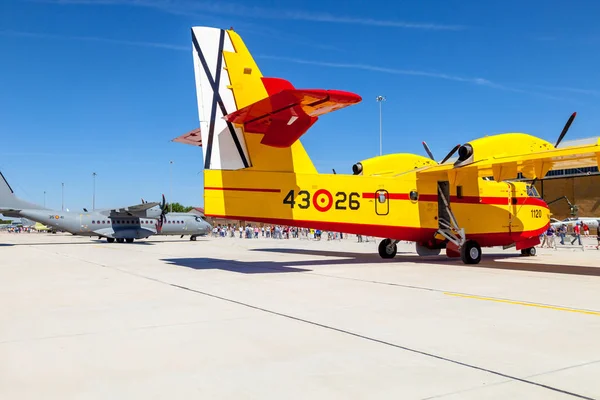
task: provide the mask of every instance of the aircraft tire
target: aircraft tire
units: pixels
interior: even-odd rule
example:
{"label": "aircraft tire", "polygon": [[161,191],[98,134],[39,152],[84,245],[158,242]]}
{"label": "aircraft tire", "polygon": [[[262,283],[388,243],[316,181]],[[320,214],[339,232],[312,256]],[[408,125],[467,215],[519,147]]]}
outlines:
{"label": "aircraft tire", "polygon": [[135,238],[127,238],[124,240],[128,243],[133,243],[134,239]]}
{"label": "aircraft tire", "polygon": [[477,242],[471,240],[467,240],[461,248],[461,258],[464,264],[478,264],[481,259],[481,249]]}
{"label": "aircraft tire", "polygon": [[197,236],[193,235],[191,236],[190,237],[191,242],[192,241],[196,241],[196,237]]}
{"label": "aircraft tire", "polygon": [[535,247],[531,247],[529,248],[523,249],[521,250],[521,254],[524,256],[535,256],[537,253],[537,251]]}
{"label": "aircraft tire", "polygon": [[106,240],[108,243],[112,243],[116,240],[113,238],[106,238]]}
{"label": "aircraft tire", "polygon": [[385,259],[389,259],[394,258],[397,252],[397,246],[394,242],[393,246],[390,246],[391,242],[392,242],[391,239],[385,239],[380,242],[380,243],[378,247],[378,251],[380,256]]}
{"label": "aircraft tire", "polygon": [[124,241],[124,239],[122,238],[118,238],[115,240],[119,243],[123,243]]}

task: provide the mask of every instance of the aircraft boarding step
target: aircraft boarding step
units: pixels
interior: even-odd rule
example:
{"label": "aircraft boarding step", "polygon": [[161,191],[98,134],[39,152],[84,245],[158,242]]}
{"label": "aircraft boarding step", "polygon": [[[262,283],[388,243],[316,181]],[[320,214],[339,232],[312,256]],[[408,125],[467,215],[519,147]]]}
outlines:
{"label": "aircraft boarding step", "polygon": [[459,249],[466,241],[464,229],[459,226],[455,217],[449,205],[449,202],[441,187],[438,182],[438,193],[443,202],[445,210],[449,216],[450,222],[438,215],[438,224],[439,228],[437,234],[441,235],[457,246]]}

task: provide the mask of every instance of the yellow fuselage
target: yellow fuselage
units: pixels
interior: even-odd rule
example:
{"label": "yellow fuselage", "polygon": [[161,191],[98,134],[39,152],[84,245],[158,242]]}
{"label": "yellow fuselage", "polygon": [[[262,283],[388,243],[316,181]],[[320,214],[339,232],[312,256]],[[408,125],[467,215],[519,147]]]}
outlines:
{"label": "yellow fuselage", "polygon": [[[205,170],[205,204],[207,215],[228,218],[383,237],[431,244],[439,225],[438,220],[443,204],[438,202],[438,182],[432,179],[418,180],[415,171],[392,177],[330,174],[297,174],[285,172],[239,171]],[[475,240],[482,246],[507,245],[539,236],[547,227],[550,221],[549,209],[543,200],[528,196],[526,183],[495,182],[474,176],[472,179],[463,179],[463,183],[449,185],[450,207],[467,238]]]}

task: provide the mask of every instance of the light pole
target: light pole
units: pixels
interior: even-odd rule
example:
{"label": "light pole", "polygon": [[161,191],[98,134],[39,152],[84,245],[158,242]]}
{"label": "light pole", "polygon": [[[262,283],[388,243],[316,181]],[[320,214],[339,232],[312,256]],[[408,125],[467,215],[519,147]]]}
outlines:
{"label": "light pole", "polygon": [[172,214],[172,168],[173,162],[171,159],[170,164],[169,172],[170,178],[169,177],[170,184],[169,195],[170,199],[169,200],[170,211]]}
{"label": "light pole", "polygon": [[62,188],[61,193],[62,191],[61,209],[63,212],[64,210],[64,183],[61,183]]}
{"label": "light pole", "polygon": [[43,202],[44,205],[44,209],[46,206],[46,191],[42,192],[44,193],[44,204]]}
{"label": "light pole", "polygon": [[380,157],[382,154],[382,102],[386,100],[387,99],[383,96],[377,96],[376,100],[379,104],[379,108],[380,126],[380,151]]}
{"label": "light pole", "polygon": [[95,178],[97,174],[98,173],[93,172],[92,174],[93,178],[93,210],[95,210]]}

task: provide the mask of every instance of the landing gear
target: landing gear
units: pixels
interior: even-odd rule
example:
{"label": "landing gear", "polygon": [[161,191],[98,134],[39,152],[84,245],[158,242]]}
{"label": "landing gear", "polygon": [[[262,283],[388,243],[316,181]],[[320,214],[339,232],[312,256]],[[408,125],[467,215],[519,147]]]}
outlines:
{"label": "landing gear", "polygon": [[128,243],[133,243],[134,239],[135,238],[127,238],[124,240]]}
{"label": "landing gear", "polygon": [[119,243],[123,243],[124,241],[124,239],[122,238],[118,238],[115,240]]}
{"label": "landing gear", "polygon": [[481,259],[481,249],[478,243],[472,240],[467,240],[464,228],[460,227],[450,207],[449,200],[449,188],[447,182],[438,182],[438,208],[442,210],[438,216],[439,227],[437,233],[448,240],[447,247],[447,254],[454,256],[460,256],[464,264],[478,264]]}
{"label": "landing gear", "polygon": [[535,247],[529,247],[531,248],[522,249],[521,251],[521,255],[526,256],[535,256],[537,252]]}
{"label": "landing gear", "polygon": [[462,261],[466,264],[478,264],[481,259],[481,249],[479,245],[475,241],[471,240],[467,240],[461,248],[460,251]]}
{"label": "landing gear", "polygon": [[190,237],[190,241],[196,241],[196,237],[198,236],[195,235],[191,235]]}
{"label": "landing gear", "polygon": [[113,238],[106,238],[106,240],[108,243],[112,243],[116,240]]}
{"label": "landing gear", "polygon": [[380,243],[378,247],[379,255],[383,258],[394,258],[397,252],[397,241],[389,239],[385,239],[380,242]]}

